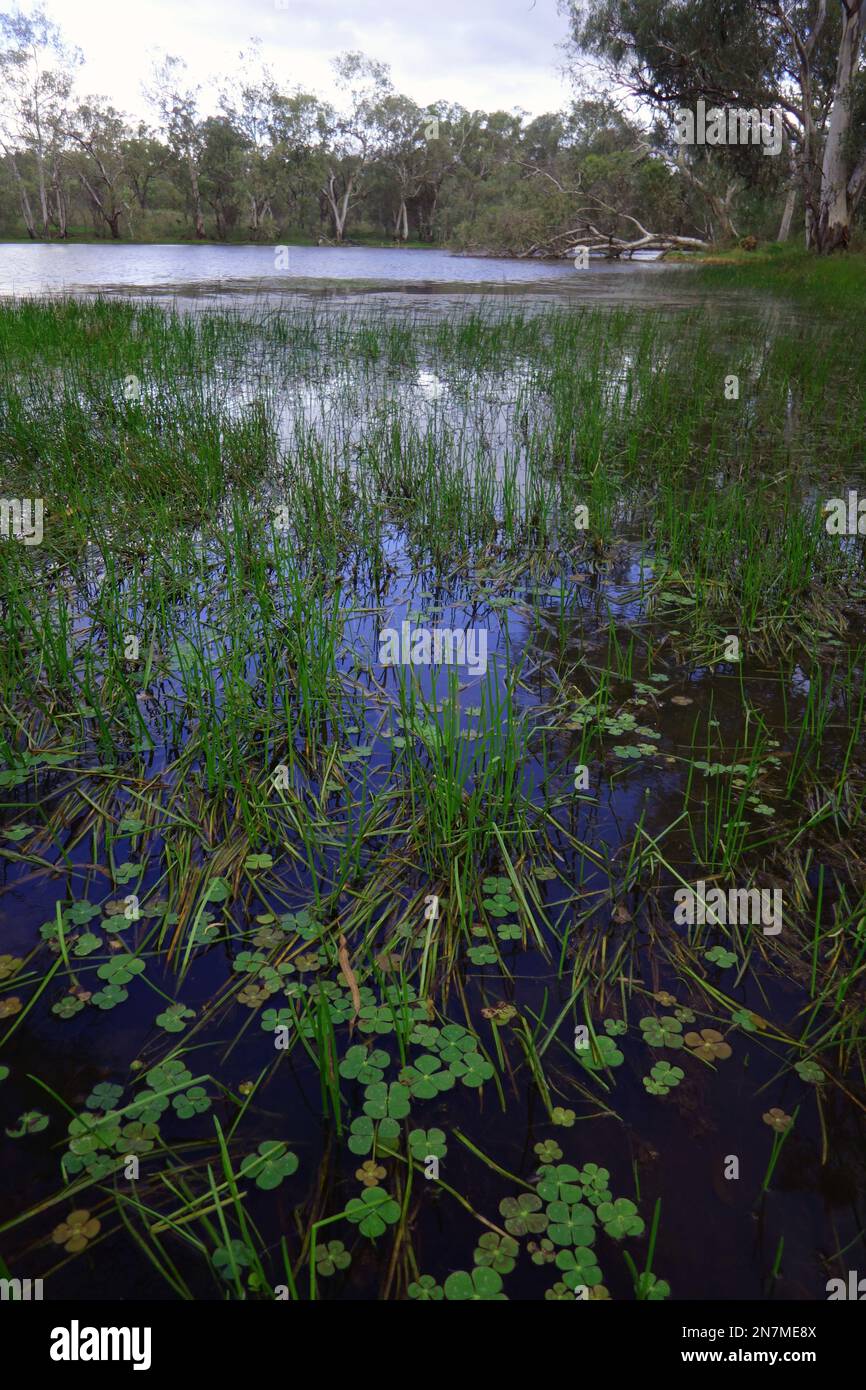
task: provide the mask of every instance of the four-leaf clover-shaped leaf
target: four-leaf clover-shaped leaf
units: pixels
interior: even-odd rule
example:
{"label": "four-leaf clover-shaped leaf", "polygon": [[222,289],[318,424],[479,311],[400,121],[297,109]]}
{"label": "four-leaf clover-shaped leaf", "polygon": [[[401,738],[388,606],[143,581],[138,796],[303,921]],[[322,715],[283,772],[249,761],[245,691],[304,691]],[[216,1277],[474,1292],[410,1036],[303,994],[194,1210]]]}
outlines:
{"label": "four-leaf clover-shaped leaf", "polygon": [[664,1047],[677,1049],[683,1047],[682,1024],[675,1016],[666,1015],[659,1018],[652,1016],[642,1018],[639,1025],[645,1042],[653,1048]]}
{"label": "four-leaf clover-shaped leaf", "polygon": [[476,1266],[486,1266],[495,1270],[500,1274],[506,1274],[514,1269],[519,1248],[518,1242],[512,1236],[500,1236],[497,1232],[489,1231],[480,1236],[474,1256]]}
{"label": "four-leaf clover-shaped leaf", "polygon": [[399,1081],[408,1087],[413,1097],[420,1099],[432,1099],[441,1092],[452,1088],[455,1084],[455,1077],[451,1070],[443,1069],[440,1058],[425,1054],[416,1059],[413,1065],[405,1067],[399,1073]]}
{"label": "four-leaf clover-shaped leaf", "polygon": [[821,1067],[816,1063],[810,1060],[805,1060],[794,1063],[794,1069],[803,1081],[813,1084],[821,1084],[825,1079],[825,1075]]}
{"label": "four-leaf clover-shaped leaf", "polygon": [[194,1086],[188,1090],[174,1095],[171,1103],[179,1118],[185,1119],[205,1112],[210,1108],[211,1102],[203,1086]]}
{"label": "four-leaf clover-shaped leaf", "polygon": [[410,1110],[410,1093],[407,1087],[399,1083],[378,1082],[367,1086],[365,1092],[364,1112],[369,1118],[380,1120],[386,1119],[399,1120],[406,1117]]}
{"label": "four-leaf clover-shaped leaf", "polygon": [[158,1026],[169,1032],[178,1032],[183,1031],[187,1021],[195,1016],[194,1011],[179,1002],[171,1005],[156,1017],[155,1021]]}
{"label": "four-leaf clover-shaped leaf", "polygon": [[500,1276],[493,1268],[477,1265],[470,1274],[463,1271],[454,1272],[446,1279],[444,1287],[445,1298],[450,1301],[505,1301],[506,1297],[502,1290],[502,1281]]}
{"label": "four-leaf clover-shaped leaf", "polygon": [[286,1142],[270,1140],[259,1143],[257,1154],[248,1155],[241,1164],[242,1176],[254,1178],[257,1187],[264,1190],[273,1190],[298,1169],[299,1161],[296,1155],[287,1149]]}
{"label": "four-leaf clover-shaped leaf", "polygon": [[461,1055],[460,1060],[449,1062],[449,1070],[463,1082],[468,1087],[479,1088],[494,1075],[493,1066],[477,1052],[466,1052]]}
{"label": "four-leaf clover-shaped leaf", "polygon": [[420,1275],[417,1281],[410,1283],[407,1290],[409,1298],[420,1301],[441,1301],[444,1297],[444,1291],[441,1286],[437,1284],[434,1277],[430,1275]]}
{"label": "four-leaf clover-shaped leaf", "polygon": [[705,960],[717,964],[720,968],[725,969],[735,966],[737,962],[737,957],[735,953],[717,944],[704,953]]}
{"label": "four-leaf clover-shaped leaf", "polygon": [[[570,1245],[581,1247],[592,1245],[595,1238],[595,1214],[592,1208],[580,1203],[571,1204],[563,1201],[554,1201],[547,1206],[547,1214],[549,1222],[547,1234],[556,1245]],[[599,1207],[599,1216],[604,1208]]]}
{"label": "four-leaf clover-shaped leaf", "polygon": [[351,1255],[340,1240],[332,1240],[317,1246],[316,1251],[316,1274],[322,1277],[330,1277],[338,1270],[346,1269],[351,1261]]}
{"label": "four-leaf clover-shaped leaf", "polygon": [[685,1043],[694,1055],[706,1061],[723,1060],[731,1056],[732,1052],[730,1045],[725,1042],[722,1034],[713,1029],[703,1029],[699,1032],[690,1032],[685,1035]]}
{"label": "four-leaf clover-shaped leaf", "polygon": [[638,1236],[644,1231],[644,1222],[637,1213],[637,1206],[628,1199],[620,1198],[612,1202],[601,1204],[598,1208],[598,1216],[604,1227],[606,1233],[613,1238],[618,1240],[628,1236]]}
{"label": "four-leaf clover-shaped leaf", "polygon": [[500,1201],[499,1210],[503,1217],[506,1230],[513,1236],[521,1236],[531,1233],[536,1234],[546,1230],[549,1218],[542,1211],[542,1199],[534,1193],[521,1193],[517,1198],[507,1197]]}
{"label": "four-leaf clover-shaped leaf", "polygon": [[621,1065],[624,1059],[623,1054],[617,1047],[612,1037],[602,1034],[596,1035],[595,1039],[590,1038],[588,1047],[581,1049],[579,1056],[585,1066],[593,1070]]}
{"label": "four-leaf clover-shaped leaf", "polygon": [[418,1129],[410,1131],[408,1140],[410,1151],[414,1160],[423,1162],[428,1157],[444,1158],[447,1152],[446,1137],[443,1131],[437,1128],[432,1128],[427,1131]]}
{"label": "four-leaf clover-shaped leaf", "polygon": [[390,1062],[388,1053],[380,1049],[369,1050],[360,1044],[349,1048],[339,1067],[340,1075],[348,1079],[356,1079],[363,1085],[381,1082],[385,1071]]}
{"label": "four-leaf clover-shaped leaf", "polygon": [[647,1091],[652,1094],[665,1095],[683,1079],[684,1075],[683,1069],[662,1061],[652,1066],[650,1076],[642,1078],[643,1084]]}
{"label": "four-leaf clover-shaped leaf", "polygon": [[565,1273],[563,1281],[569,1289],[574,1290],[580,1286],[592,1287],[601,1283],[602,1275],[594,1252],[586,1247],[578,1247],[574,1250],[568,1249],[560,1250],[556,1257],[556,1266]]}
{"label": "four-leaf clover-shaped leaf", "polygon": [[361,1233],[375,1240],[384,1233],[388,1225],[396,1223],[400,1215],[400,1207],[382,1187],[369,1187],[357,1198],[353,1198],[347,1203],[345,1214],[348,1220],[358,1225]]}
{"label": "four-leaf clover-shaped leaf", "polygon": [[541,1177],[536,1189],[539,1196],[546,1202],[556,1201],[579,1202],[583,1196],[579,1172],[572,1164],[560,1164],[555,1166],[545,1165],[540,1169]]}

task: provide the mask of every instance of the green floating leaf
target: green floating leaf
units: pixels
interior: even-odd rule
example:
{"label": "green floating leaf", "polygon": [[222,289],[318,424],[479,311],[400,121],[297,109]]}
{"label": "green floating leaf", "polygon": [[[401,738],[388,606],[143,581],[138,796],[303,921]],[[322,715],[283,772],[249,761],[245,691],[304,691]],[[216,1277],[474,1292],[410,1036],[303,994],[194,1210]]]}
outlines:
{"label": "green floating leaf", "polygon": [[495,1270],[484,1266],[476,1266],[470,1274],[464,1271],[457,1271],[448,1276],[445,1282],[444,1289],[445,1298],[450,1301],[506,1301],[506,1296],[502,1291],[502,1279]]}
{"label": "green floating leaf", "polygon": [[374,1240],[386,1231],[387,1226],[395,1224],[400,1216],[400,1206],[379,1186],[365,1189],[359,1198],[353,1198],[347,1203],[345,1214],[348,1220],[358,1225],[361,1233]]}
{"label": "green floating leaf", "polygon": [[243,1176],[255,1178],[256,1186],[264,1190],[274,1190],[288,1177],[294,1174],[300,1165],[296,1155],[289,1150],[285,1142],[269,1140],[259,1144],[257,1154],[249,1155],[242,1161],[240,1170]]}

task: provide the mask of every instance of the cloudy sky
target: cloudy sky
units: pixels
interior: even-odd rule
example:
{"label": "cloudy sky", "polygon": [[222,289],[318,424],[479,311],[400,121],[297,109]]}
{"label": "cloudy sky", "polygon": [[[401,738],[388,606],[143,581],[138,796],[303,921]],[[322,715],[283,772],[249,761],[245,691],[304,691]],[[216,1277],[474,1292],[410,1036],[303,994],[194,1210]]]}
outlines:
{"label": "cloudy sky", "polygon": [[[208,93],[208,77],[233,71],[252,37],[260,39],[263,59],[288,88],[299,84],[324,96],[335,96],[330,63],[337,53],[354,48],[391,65],[394,85],[422,104],[439,99],[459,102],[469,109],[507,109],[520,107],[533,114],[562,107],[569,100],[570,86],[560,72],[566,24],[554,0],[357,0],[132,0],[44,0],[45,11],[62,29],[68,42],[81,48],[87,61],[80,74],[80,92],[107,95],[115,106],[135,116],[148,114],[140,90],[157,49],[186,58],[192,75]],[[34,0],[21,0],[20,7],[29,13]]]}

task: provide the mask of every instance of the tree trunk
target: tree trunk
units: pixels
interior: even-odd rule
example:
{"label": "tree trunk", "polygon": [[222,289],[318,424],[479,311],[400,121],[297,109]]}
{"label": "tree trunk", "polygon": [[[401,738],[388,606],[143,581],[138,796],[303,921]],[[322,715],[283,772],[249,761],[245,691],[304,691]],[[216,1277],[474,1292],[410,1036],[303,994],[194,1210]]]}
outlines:
{"label": "tree trunk", "polygon": [[22,212],[28,236],[32,240],[37,240],[37,235],[32,210],[26,186],[20,174],[14,154],[7,150],[11,169],[17,185]]}
{"label": "tree trunk", "polygon": [[191,150],[188,154],[188,166],[192,197],[194,228],[196,239],[205,239],[206,235],[199,186],[198,176],[193,155]]}
{"label": "tree trunk", "polygon": [[777,238],[778,242],[786,242],[789,238],[797,196],[797,186],[793,182],[788,191]]}
{"label": "tree trunk", "polygon": [[832,110],[823,153],[820,200],[817,223],[812,230],[817,250],[824,254],[847,247],[850,239],[852,212],[849,190],[848,157],[847,146],[852,117],[852,105],[855,78],[863,36],[863,0],[842,0],[842,31],[838,53]]}
{"label": "tree trunk", "polygon": [[42,218],[42,236],[48,239],[50,224],[46,181],[45,177],[44,159],[41,153],[37,153],[37,160],[40,207]]}
{"label": "tree trunk", "polygon": [[354,185],[354,181],[351,175],[348,179],[345,192],[339,200],[335,190],[336,180],[332,173],[328,179],[328,186],[322,190],[327,200],[333,225],[334,235],[334,241],[338,244],[342,242],[348,213],[350,200]]}
{"label": "tree trunk", "polygon": [[728,185],[724,198],[708,188],[691,167],[685,157],[685,147],[681,145],[677,160],[677,164],[685,178],[699,191],[706,201],[714,220],[713,229],[714,240],[720,236],[724,239],[736,240],[738,233],[732,219],[730,208],[735,194],[741,186],[736,179]]}

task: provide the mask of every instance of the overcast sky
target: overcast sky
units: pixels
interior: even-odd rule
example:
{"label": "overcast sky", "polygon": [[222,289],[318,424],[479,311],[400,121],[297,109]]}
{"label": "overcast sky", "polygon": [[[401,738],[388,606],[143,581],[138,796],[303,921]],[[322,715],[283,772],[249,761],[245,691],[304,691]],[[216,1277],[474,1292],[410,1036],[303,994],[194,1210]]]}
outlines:
{"label": "overcast sky", "polygon": [[[438,99],[458,102],[469,109],[524,109],[534,115],[565,106],[571,89],[558,70],[564,59],[559,45],[566,36],[566,23],[553,0],[131,0],[43,0],[46,13],[62,28],[66,40],[82,49],[87,63],[80,73],[79,92],[106,95],[117,108],[138,117],[149,115],[140,92],[157,49],[186,58],[191,74],[206,89],[209,76],[232,72],[252,36],[261,39],[263,59],[286,87],[300,85],[327,97],[335,97],[330,62],[339,52],[354,48],[391,65],[393,84],[422,105]],[[21,0],[20,8],[30,13],[34,0]]]}

